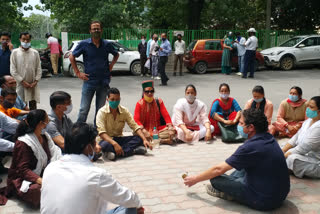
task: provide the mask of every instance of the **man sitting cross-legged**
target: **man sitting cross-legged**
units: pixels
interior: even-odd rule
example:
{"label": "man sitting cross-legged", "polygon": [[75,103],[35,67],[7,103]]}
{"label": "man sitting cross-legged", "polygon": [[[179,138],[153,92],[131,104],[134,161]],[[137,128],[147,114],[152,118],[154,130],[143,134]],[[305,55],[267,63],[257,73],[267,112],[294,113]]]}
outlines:
{"label": "man sitting cross-legged", "polygon": [[[126,108],[121,105],[119,105],[120,101],[120,91],[116,88],[111,88],[108,92],[107,102],[105,106],[100,109],[97,114],[96,123],[100,138],[99,143],[102,148],[102,151],[105,152],[105,156],[110,160],[115,160],[116,156],[122,156],[126,157],[135,154],[144,154],[147,152],[146,148],[152,149],[152,147],[143,134],[140,128],[136,123],[133,118],[131,113]],[[126,122],[129,126],[138,136],[123,136],[123,129]]]}
{"label": "man sitting cross-legged", "polygon": [[[242,114],[238,126],[239,133],[244,137],[248,137],[247,141],[237,149],[235,153],[224,162],[196,176],[192,176],[184,178],[185,185],[190,186],[202,181],[210,179],[211,184],[208,184],[207,189],[208,194],[228,200],[233,200],[258,210],[270,210],[280,207],[290,190],[290,183],[288,170],[286,162],[278,143],[271,134],[267,133],[268,129],[268,122],[266,117],[263,112],[257,109],[247,109]],[[237,169],[230,175],[223,174],[233,168]]]}
{"label": "man sitting cross-legged", "polygon": [[13,90],[9,88],[7,88],[1,90],[0,103],[1,101],[0,107],[0,111],[4,113],[6,115],[12,118],[16,118],[19,116],[24,115],[29,113],[29,111],[18,109],[12,106],[14,106],[16,102],[17,95],[16,91]]}

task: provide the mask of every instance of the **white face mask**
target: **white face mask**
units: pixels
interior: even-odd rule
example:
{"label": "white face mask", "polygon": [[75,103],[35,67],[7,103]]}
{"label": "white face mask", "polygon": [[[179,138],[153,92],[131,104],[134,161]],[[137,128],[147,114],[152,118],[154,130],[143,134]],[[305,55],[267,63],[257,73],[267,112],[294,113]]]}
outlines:
{"label": "white face mask", "polygon": [[88,154],[88,157],[90,161],[92,161],[95,155],[95,152],[92,146],[89,144],[89,146],[90,146],[93,153],[92,154]]}
{"label": "white face mask", "polygon": [[224,99],[228,99],[229,98],[229,94],[220,94],[220,97]]}
{"label": "white face mask", "polygon": [[193,103],[195,101],[196,97],[196,96],[189,94],[191,95],[185,95],[185,97],[189,103]]}
{"label": "white face mask", "polygon": [[21,46],[26,49],[27,49],[31,47],[31,43],[29,42],[30,43],[21,42]]}
{"label": "white face mask", "polygon": [[73,108],[72,102],[71,104],[67,106],[67,108],[64,112],[64,114],[68,114],[71,113],[71,112]]}

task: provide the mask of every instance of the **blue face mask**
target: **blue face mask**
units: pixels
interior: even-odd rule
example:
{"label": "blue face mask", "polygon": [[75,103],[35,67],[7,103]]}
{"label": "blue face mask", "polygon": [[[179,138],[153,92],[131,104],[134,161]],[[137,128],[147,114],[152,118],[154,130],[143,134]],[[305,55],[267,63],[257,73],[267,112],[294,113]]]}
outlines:
{"label": "blue face mask", "polygon": [[167,38],[162,38],[162,41],[165,41],[166,39]]}
{"label": "blue face mask", "polygon": [[309,118],[314,118],[318,116],[318,114],[317,110],[312,111],[314,110],[312,110],[308,107],[306,111],[306,116]]}
{"label": "blue face mask", "polygon": [[88,156],[89,160],[92,161],[95,155],[95,152],[92,146],[90,145],[91,148],[93,152],[91,155],[89,153]]}
{"label": "blue face mask", "polygon": [[244,133],[243,128],[243,126],[237,125],[237,129],[239,134],[244,138],[248,138],[248,134],[246,133]]}
{"label": "blue face mask", "polygon": [[263,98],[259,98],[261,99],[255,99],[253,100],[257,103],[259,103],[263,101]]}
{"label": "blue face mask", "polygon": [[116,109],[119,105],[120,104],[120,100],[118,101],[109,101],[109,105],[112,109]]}
{"label": "blue face mask", "polygon": [[299,97],[296,95],[289,95],[289,99],[293,102],[295,102],[299,100]]}

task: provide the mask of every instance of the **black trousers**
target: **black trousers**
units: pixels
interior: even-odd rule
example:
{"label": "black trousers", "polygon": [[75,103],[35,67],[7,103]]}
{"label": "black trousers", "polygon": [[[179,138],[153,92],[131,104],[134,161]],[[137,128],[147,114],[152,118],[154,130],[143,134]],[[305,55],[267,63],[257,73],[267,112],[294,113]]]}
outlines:
{"label": "black trousers", "polygon": [[147,60],[147,57],[145,56],[140,56],[141,71],[141,74],[145,75],[147,72],[147,68],[144,66]]}
{"label": "black trousers", "polygon": [[[125,157],[133,155],[133,153],[134,149],[140,146],[143,146],[143,142],[141,138],[138,136],[126,136],[122,137],[113,137],[113,140],[117,142],[121,147],[124,153],[124,155]],[[111,152],[115,153],[114,147],[108,142],[104,141],[100,141],[99,145],[102,147],[102,151],[105,152]]]}
{"label": "black trousers", "polygon": [[168,56],[160,56],[160,59],[158,64],[159,72],[161,76],[161,80],[162,84],[167,84],[167,82],[169,79],[166,74],[165,70],[165,66],[168,61]]}

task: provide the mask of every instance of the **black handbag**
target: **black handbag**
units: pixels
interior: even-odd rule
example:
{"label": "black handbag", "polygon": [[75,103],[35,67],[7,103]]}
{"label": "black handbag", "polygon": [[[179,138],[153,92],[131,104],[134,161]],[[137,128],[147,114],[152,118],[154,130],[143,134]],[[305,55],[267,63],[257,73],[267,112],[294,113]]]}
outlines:
{"label": "black handbag", "polygon": [[156,98],[156,102],[159,110],[160,116],[160,125],[162,126],[166,125],[166,123],[161,113],[159,100],[160,99]]}
{"label": "black handbag", "polygon": [[219,122],[218,121],[218,125],[221,131],[222,137],[222,141],[226,143],[240,143],[245,141],[246,139],[242,137],[239,133],[237,129],[237,125],[227,125],[223,123]]}

